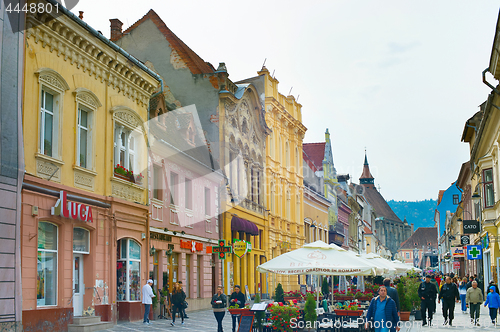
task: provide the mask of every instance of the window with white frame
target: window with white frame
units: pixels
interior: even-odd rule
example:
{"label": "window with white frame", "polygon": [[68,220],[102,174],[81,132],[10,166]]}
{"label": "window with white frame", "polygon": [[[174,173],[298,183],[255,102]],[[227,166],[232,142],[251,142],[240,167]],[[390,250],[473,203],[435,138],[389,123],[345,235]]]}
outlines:
{"label": "window with white frame", "polygon": [[408,252],[406,252],[406,259],[410,259],[410,253]]}
{"label": "window with white frame", "polygon": [[152,182],[153,190],[152,188],[153,194],[153,198],[159,200],[163,200],[163,183],[162,168],[161,166],[153,165],[153,184]]}
{"label": "window with white frame", "polygon": [[91,169],[92,167],[92,144],[90,127],[92,118],[92,112],[87,108],[83,106],[79,105],[78,110],[77,142],[77,165],[81,167]]}
{"label": "window with white frame", "polygon": [[52,223],[46,222],[39,222],[38,227],[38,246],[37,269],[37,282],[36,286],[37,298],[37,306],[53,306],[57,305],[57,285],[58,263],[58,227]]}
{"label": "window with white frame", "polygon": [[89,242],[90,240],[89,231],[83,228],[75,227],[73,230],[73,253],[89,254],[90,247]]}
{"label": "window with white frame", "polygon": [[484,206],[486,207],[490,207],[494,206],[495,202],[494,194],[493,175],[492,168],[488,168],[490,169],[486,169],[483,171],[484,193]]}
{"label": "window with white frame", "polygon": [[133,173],[139,174],[141,170],[140,158],[138,154],[140,150],[141,138],[142,133],[137,130],[134,130],[116,121],[115,126],[115,140],[114,144],[115,154],[115,166],[120,165]]}
{"label": "window with white frame", "polygon": [[47,156],[57,158],[58,156],[58,139],[59,117],[59,112],[58,108],[60,96],[59,93],[44,86],[43,85],[41,93],[40,122],[40,152]]}
{"label": "window with white frame", "polygon": [[140,273],[141,251],[140,245],[134,239],[119,239],[117,249],[118,253],[117,266],[117,301],[141,301],[141,286]]}
{"label": "window with white frame", "polygon": [[170,204],[173,205],[178,205],[178,196],[177,192],[178,182],[178,174],[173,172],[170,172],[170,184],[169,182],[170,188]]}
{"label": "window with white frame", "polygon": [[205,216],[210,216],[211,210],[210,201],[211,203],[210,192],[210,188],[206,188],[205,186],[204,192],[205,212]]}

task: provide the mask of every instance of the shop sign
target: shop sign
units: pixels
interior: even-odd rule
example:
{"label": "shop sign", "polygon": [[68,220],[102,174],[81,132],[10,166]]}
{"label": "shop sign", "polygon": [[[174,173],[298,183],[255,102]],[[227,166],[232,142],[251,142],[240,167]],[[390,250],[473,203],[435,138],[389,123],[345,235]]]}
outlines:
{"label": "shop sign", "polygon": [[187,249],[191,250],[191,252],[199,251],[203,251],[203,244],[199,242],[192,241],[188,241],[180,240],[180,248]]}
{"label": "shop sign", "polygon": [[461,243],[462,245],[466,245],[470,244],[470,236],[468,235],[461,235]]}
{"label": "shop sign", "polygon": [[233,240],[233,250],[235,255],[240,258],[244,256],[247,252],[247,247],[248,249],[247,243],[246,241],[240,240]]}
{"label": "shop sign", "polygon": [[167,242],[171,242],[172,241],[172,237],[169,235],[164,234],[160,233],[151,232],[150,235],[150,239],[154,240],[158,240]]}
{"label": "shop sign", "polygon": [[482,244],[484,249],[488,249],[489,247],[489,236],[487,232],[486,234],[482,239]]}
{"label": "shop sign", "polygon": [[479,233],[480,228],[479,226],[479,222],[476,220],[463,220],[463,234],[474,234]]}
{"label": "shop sign", "polygon": [[477,260],[482,259],[482,246],[480,245],[468,245],[467,248],[467,259],[470,260]]}
{"label": "shop sign", "polygon": [[291,249],[291,243],[289,242],[284,241],[280,243],[281,250],[282,249]]}
{"label": "shop sign", "polygon": [[60,190],[60,197],[56,203],[55,207],[51,207],[51,215],[58,215],[63,217],[81,221],[93,223],[92,207],[81,203],[71,202],[67,202],[67,192]]}
{"label": "shop sign", "polygon": [[459,268],[460,270],[460,261],[454,261],[453,264],[453,268],[458,270]]}
{"label": "shop sign", "polygon": [[219,259],[225,259],[227,253],[231,253],[232,251],[232,247],[230,246],[226,246],[225,244],[225,240],[219,240],[218,242],[218,246],[212,246],[212,252],[218,254]]}
{"label": "shop sign", "polygon": [[452,247],[451,250],[452,256],[455,257],[465,257],[465,251],[464,247]]}

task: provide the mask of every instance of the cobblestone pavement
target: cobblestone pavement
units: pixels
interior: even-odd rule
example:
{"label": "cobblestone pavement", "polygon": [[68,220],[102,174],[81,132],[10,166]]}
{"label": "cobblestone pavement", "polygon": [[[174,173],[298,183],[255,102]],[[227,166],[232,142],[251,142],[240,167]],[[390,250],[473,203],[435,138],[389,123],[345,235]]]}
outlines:
{"label": "cobblestone pavement", "polygon": [[[151,321],[152,325],[145,325],[141,322],[121,322],[114,326],[114,328],[105,330],[103,331],[118,331],[122,332],[135,331],[156,331],[173,330],[188,331],[217,332],[217,323],[212,310],[201,310],[203,311],[187,312],[189,318],[184,321],[184,325],[181,325],[181,319],[176,317],[175,326],[169,324],[173,321],[170,319],[162,319]],[[232,332],[232,325],[231,316],[227,311],[223,321],[223,327],[225,332]]]}

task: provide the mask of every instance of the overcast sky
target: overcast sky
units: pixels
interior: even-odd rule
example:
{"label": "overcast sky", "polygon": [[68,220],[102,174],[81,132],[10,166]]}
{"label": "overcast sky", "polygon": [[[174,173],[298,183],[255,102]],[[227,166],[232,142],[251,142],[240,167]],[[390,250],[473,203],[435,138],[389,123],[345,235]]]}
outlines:
{"label": "overcast sky", "polygon": [[[235,81],[255,76],[267,57],[266,66],[280,82],[279,89],[282,94],[292,93],[302,105],[303,124],[308,128],[304,142],[323,142],[326,128],[330,129],[335,166],[339,173],[349,173],[354,182],[359,182],[366,146],[371,172],[385,199],[404,200],[436,199],[440,189],[445,189],[456,180],[462,163],[469,159],[468,144],[460,142],[465,121],[477,111],[491,90],[482,82],[481,72],[488,67],[499,10],[498,1],[489,0],[473,1],[441,0],[317,1],[219,1],[81,0],[72,12],[84,11],[84,21],[110,38],[109,18],[119,18],[126,29],[151,9],[155,10],[171,30],[202,58],[217,68],[218,62],[225,62],[231,79]],[[489,75],[489,83],[499,84]]]}

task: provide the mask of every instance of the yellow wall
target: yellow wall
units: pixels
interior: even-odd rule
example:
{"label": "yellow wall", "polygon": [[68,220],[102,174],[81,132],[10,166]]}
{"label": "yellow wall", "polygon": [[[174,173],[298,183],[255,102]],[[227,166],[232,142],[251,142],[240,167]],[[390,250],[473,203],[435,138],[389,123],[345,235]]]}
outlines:
{"label": "yellow wall", "polygon": [[[63,15],[57,19],[59,25],[52,23],[60,31],[67,32],[66,36],[73,32],[73,38],[80,41],[80,48],[52,29],[46,24],[41,24],[27,31],[26,50],[23,124],[24,132],[26,172],[47,180],[54,171],[51,181],[89,191],[99,195],[112,195],[133,201],[147,202],[147,194],[144,188],[147,184],[147,171],[143,171],[145,178],[142,187],[118,181],[112,184],[113,168],[114,117],[118,115],[141,124],[146,121],[149,98],[158,85],[158,81],[138,68],[132,67],[125,57],[113,51],[103,43],[91,35],[74,21]],[[57,103],[59,110],[58,141],[59,147],[54,157],[45,156],[40,148],[40,113],[42,84],[49,88],[56,88],[54,92],[60,92],[60,97]],[[91,130],[92,134],[92,161],[88,168],[77,167],[77,106],[78,102],[92,110]],[[146,168],[147,149],[137,150],[137,158],[142,159]],[[104,64],[110,62],[118,67],[112,69]],[[27,22],[36,22],[37,18],[29,16]],[[113,80],[110,85],[105,79]]]}

